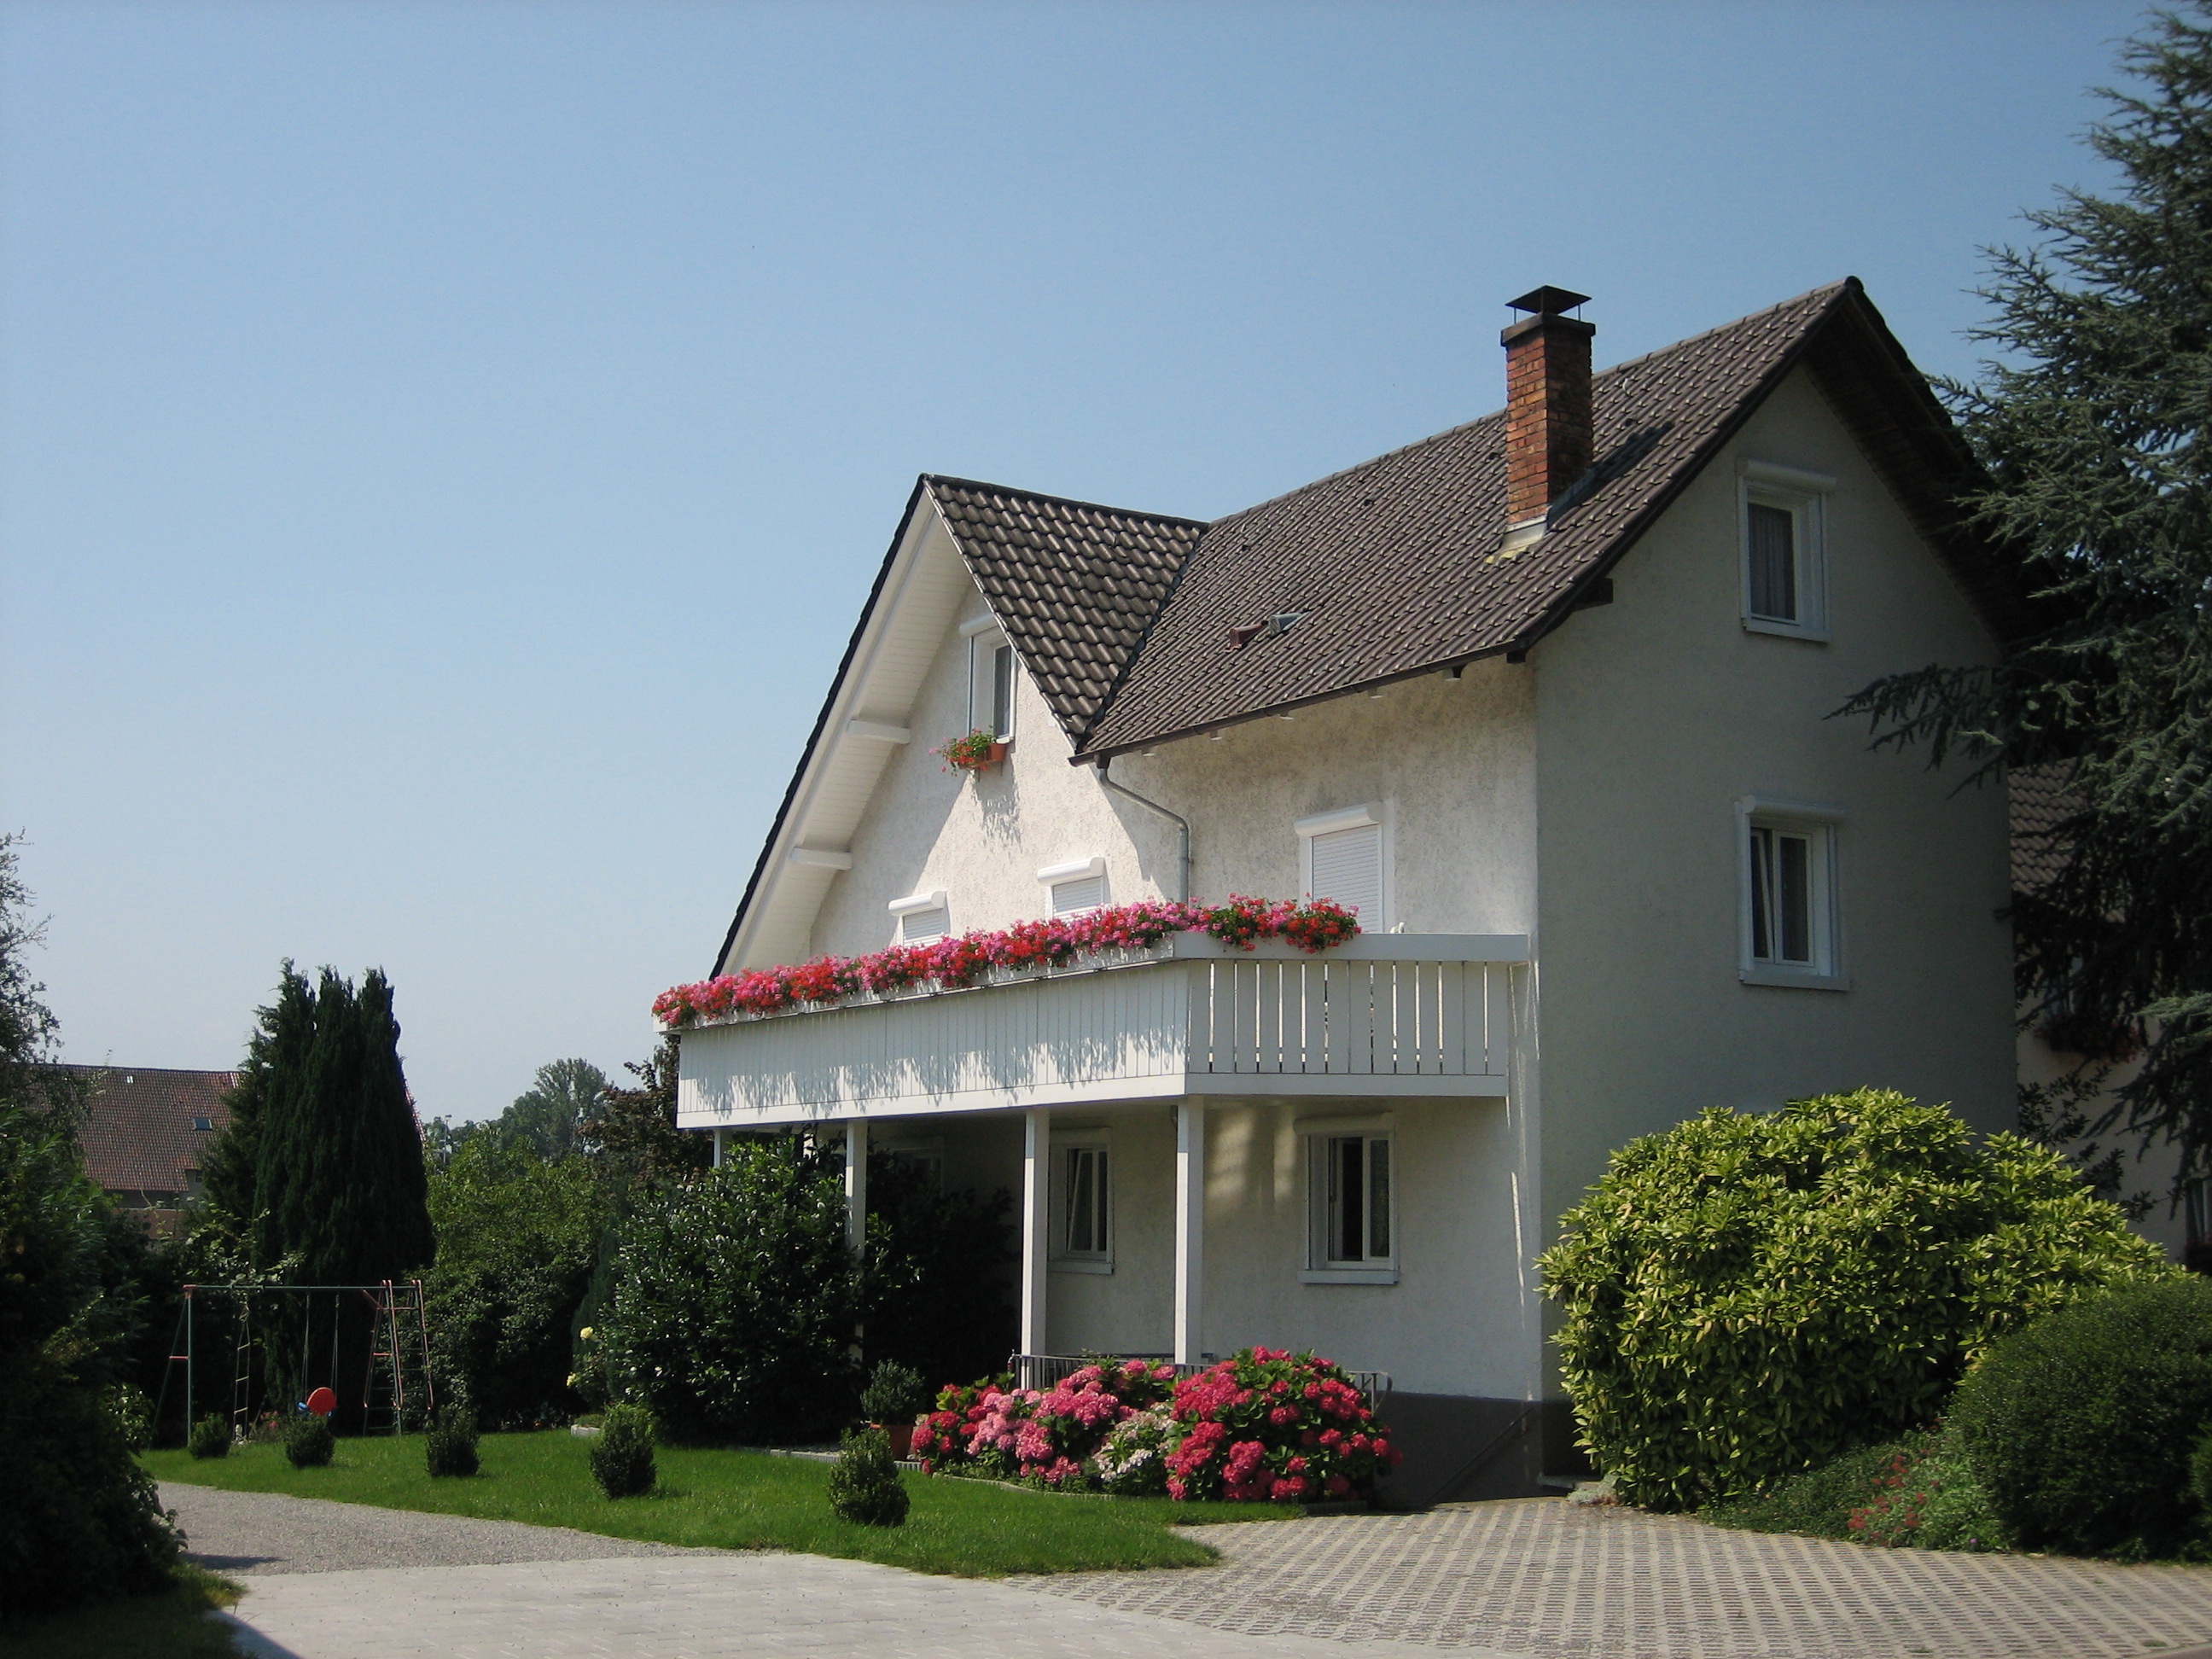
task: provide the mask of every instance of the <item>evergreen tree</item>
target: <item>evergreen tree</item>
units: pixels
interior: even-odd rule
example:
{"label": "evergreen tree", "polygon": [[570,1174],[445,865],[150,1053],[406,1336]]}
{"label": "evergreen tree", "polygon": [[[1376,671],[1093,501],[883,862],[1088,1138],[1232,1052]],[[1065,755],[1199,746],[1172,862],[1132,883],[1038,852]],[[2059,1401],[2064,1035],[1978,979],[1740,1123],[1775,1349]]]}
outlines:
{"label": "evergreen tree", "polygon": [[359,990],[326,967],[314,992],[288,967],[270,1029],[270,1064],[261,1103],[256,1190],[258,1252],[264,1261],[298,1252],[302,1283],[343,1285],[403,1278],[431,1261],[434,1247],[420,1139],[404,1080],[389,984],[380,969],[368,970]]}
{"label": "evergreen tree", "polygon": [[2019,984],[2027,1019],[2059,1030],[2087,1066],[2140,1054],[2142,1065],[2102,1123],[2179,1142],[2184,1182],[2212,1170],[2212,27],[2204,7],[2159,15],[2121,56],[2134,86],[2105,93],[2112,110],[2089,141],[2123,175],[2115,198],[2071,191],[2027,220],[2046,237],[2040,247],[1992,251],[1995,321],[1975,337],[1999,349],[1978,386],[1942,388],[1988,476],[1969,501],[1983,530],[2016,556],[2039,618],[1995,667],[1933,666],[1875,682],[1845,707],[1873,720],[1878,744],[1924,745],[1934,765],[1959,757],[1978,779],[2026,767],[2053,768],[2069,805],[2046,848],[2057,875],[2014,902]]}
{"label": "evergreen tree", "polygon": [[264,1122],[271,1097],[282,1079],[296,1075],[313,1038],[313,993],[289,958],[283,963],[275,1002],[257,1011],[257,1023],[233,1089],[224,1097],[231,1115],[226,1128],[210,1146],[203,1164],[204,1203],[232,1237],[244,1239],[252,1236],[262,1208],[257,1199]]}

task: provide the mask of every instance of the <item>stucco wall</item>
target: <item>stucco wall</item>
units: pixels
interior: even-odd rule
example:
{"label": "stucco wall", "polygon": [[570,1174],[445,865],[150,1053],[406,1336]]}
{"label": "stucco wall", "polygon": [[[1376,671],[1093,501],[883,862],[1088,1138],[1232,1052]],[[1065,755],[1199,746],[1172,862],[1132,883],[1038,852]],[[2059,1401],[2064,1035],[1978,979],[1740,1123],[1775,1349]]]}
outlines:
{"label": "stucco wall", "polygon": [[[1407,1102],[1264,1102],[1209,1107],[1203,1349],[1224,1355],[1251,1343],[1315,1348],[1351,1367],[1389,1370],[1403,1390],[1522,1399],[1539,1380],[1534,1285],[1513,1247],[1514,1162],[1509,1106],[1499,1101]],[[1166,1352],[1172,1339],[1174,1128],[1171,1113],[1150,1105],[1112,1113],[1058,1113],[1054,1128],[1108,1125],[1113,1138],[1115,1257],[1113,1274],[1049,1273],[1047,1324],[1053,1352]],[[1387,1109],[1394,1121],[1399,1283],[1391,1285],[1302,1285],[1307,1248],[1307,1189],[1301,1119]]]}
{"label": "stucco wall", "polygon": [[[1194,894],[1218,898],[1233,890],[1279,896],[1300,892],[1297,818],[1377,799],[1389,804],[1394,911],[1386,921],[1417,932],[1526,933],[1534,917],[1534,749],[1529,672],[1495,661],[1474,665],[1460,683],[1436,675],[1375,697],[1348,698],[1299,714],[1294,720],[1269,720],[1115,762],[1114,777],[1191,820]],[[945,889],[955,931],[1004,925],[1048,912],[1037,868],[1102,855],[1116,901],[1173,893],[1178,841],[1172,824],[1103,789],[1093,770],[1067,764],[1072,748],[1026,676],[1018,676],[1016,739],[1004,765],[973,777],[945,771],[930,749],[966,728],[969,649],[958,623],[986,614],[981,594],[971,594],[945,639],[908,720],[915,740],[890,758],[850,848],[854,867],[833,879],[813,928],[812,950],[850,954],[881,948],[893,936],[887,903],[910,893]]]}
{"label": "stucco wall", "polygon": [[[1895,669],[1990,660],[1995,647],[1977,617],[1802,373],[1788,380],[1615,570],[1613,604],[1580,613],[1531,653],[1540,742],[1537,767],[1542,897],[1539,931],[1544,1129],[1543,1210],[1553,1220],[1598,1176],[1611,1148],[1714,1105],[1763,1109],[1797,1096],[1878,1084],[1954,1106],[1978,1127],[2010,1127],[2014,1114],[2009,927],[1996,915],[2008,900],[2005,803],[2001,788],[1955,792],[1956,773],[1929,774],[1921,755],[1869,752],[1864,724],[1826,718],[1862,685]],[[1838,805],[1844,992],[1747,986],[1739,982],[1737,799],[1750,794]],[[1748,632],[1740,623],[1739,456],[1825,473],[1839,481],[1826,506],[1830,643]]]}

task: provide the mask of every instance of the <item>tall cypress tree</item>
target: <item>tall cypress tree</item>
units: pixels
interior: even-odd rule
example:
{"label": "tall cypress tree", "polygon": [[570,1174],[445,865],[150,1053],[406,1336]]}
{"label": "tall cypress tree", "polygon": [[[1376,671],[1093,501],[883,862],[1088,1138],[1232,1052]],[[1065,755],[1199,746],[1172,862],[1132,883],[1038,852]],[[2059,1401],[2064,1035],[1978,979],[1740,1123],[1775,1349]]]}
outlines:
{"label": "tall cypress tree", "polygon": [[428,1263],[434,1249],[419,1138],[404,1079],[389,983],[379,969],[368,971],[358,994],[349,982],[325,967],[313,992],[288,968],[273,1017],[267,1024],[268,1065],[260,1082],[258,1152],[256,1172],[257,1238],[264,1261],[297,1251],[301,1283],[366,1284],[402,1277]]}
{"label": "tall cypress tree", "polygon": [[1994,668],[1936,665],[1877,681],[1848,706],[1874,720],[1880,743],[1924,744],[1936,763],[1956,755],[1983,773],[2047,766],[2064,786],[2067,815],[2045,840],[2057,873],[2014,902],[2019,986],[2028,1018],[2062,1031],[2094,1083],[2100,1061],[2142,1057],[2104,1122],[2179,1143],[2183,1181],[2212,1170],[2212,29],[2203,5],[2162,15],[2121,56],[2135,81],[2089,141],[2122,174],[2112,198],[2068,191],[2055,208],[2026,216],[2046,239],[2039,247],[1994,252],[1996,321],[1976,336],[2000,349],[1978,386],[1945,389],[1988,477],[1970,503],[1986,531],[2014,550],[2044,620]]}

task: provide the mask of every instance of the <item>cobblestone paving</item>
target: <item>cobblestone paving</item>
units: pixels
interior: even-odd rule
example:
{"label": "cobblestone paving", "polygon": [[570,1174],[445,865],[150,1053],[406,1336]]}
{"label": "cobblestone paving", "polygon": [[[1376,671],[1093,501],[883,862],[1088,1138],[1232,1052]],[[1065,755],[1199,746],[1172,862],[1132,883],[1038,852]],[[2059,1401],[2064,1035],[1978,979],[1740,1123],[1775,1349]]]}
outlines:
{"label": "cobblestone paving", "polygon": [[1193,1530],[1224,1556],[1212,1571],[1091,1574],[1017,1581],[1036,1593],[1240,1633],[1529,1653],[1550,1659],[1898,1659],[1926,1655],[1960,1659],[2110,1659],[2212,1643],[2212,1570],[1873,1548],[1828,1540],[1723,1530],[1684,1519],[1536,1499],[1459,1506],[1414,1516],[1359,1516]]}

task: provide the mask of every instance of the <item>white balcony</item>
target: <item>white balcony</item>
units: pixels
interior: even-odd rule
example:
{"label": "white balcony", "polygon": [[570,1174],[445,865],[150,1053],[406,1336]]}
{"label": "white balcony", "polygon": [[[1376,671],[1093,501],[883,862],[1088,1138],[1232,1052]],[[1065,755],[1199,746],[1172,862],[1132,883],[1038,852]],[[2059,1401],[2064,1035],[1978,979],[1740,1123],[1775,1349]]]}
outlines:
{"label": "white balcony", "polygon": [[1188,933],[1154,948],[1041,971],[1003,972],[967,990],[911,992],[765,1016],[738,1015],[687,1030],[683,1038],[678,1126],[702,1130],[1218,1096],[1481,1097],[1507,1092],[1515,967],[1528,960],[1525,936],[1375,933],[1312,957],[1275,941],[1243,952]]}

